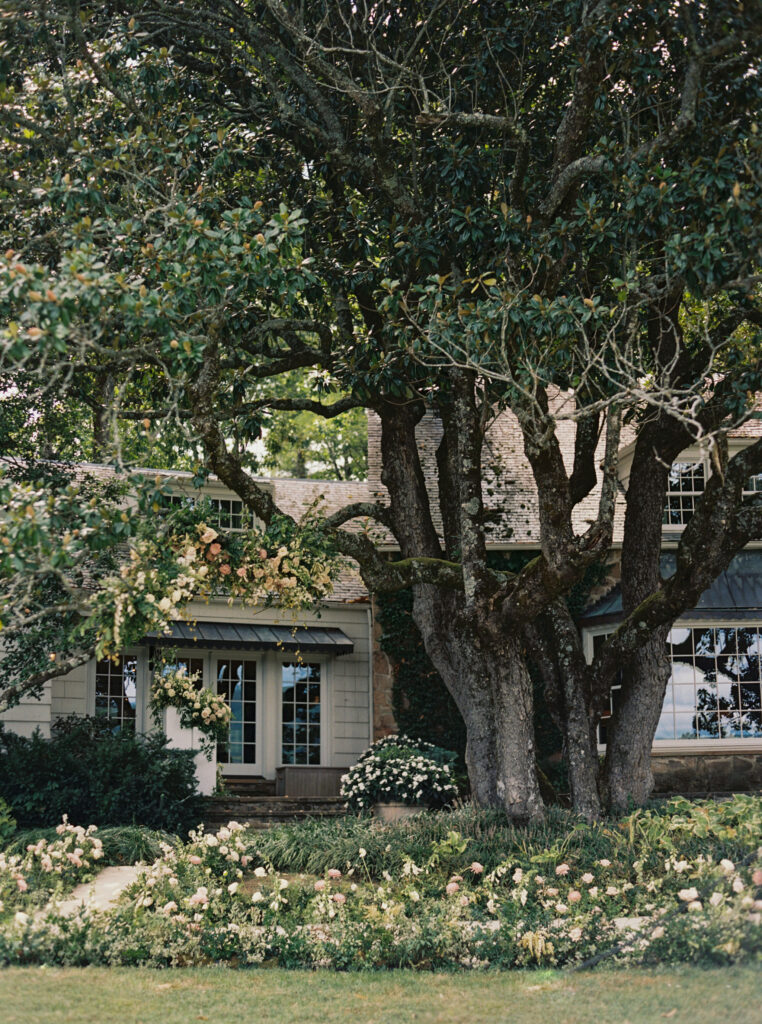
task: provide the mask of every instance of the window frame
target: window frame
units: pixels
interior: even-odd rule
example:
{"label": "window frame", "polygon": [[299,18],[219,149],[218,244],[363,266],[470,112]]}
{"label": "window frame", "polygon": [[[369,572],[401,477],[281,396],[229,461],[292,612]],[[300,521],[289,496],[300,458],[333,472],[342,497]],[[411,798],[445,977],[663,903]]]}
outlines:
{"label": "window frame", "polygon": [[332,725],[332,709],[330,697],[330,657],[323,654],[307,655],[302,660],[307,664],[318,664],[320,669],[321,703],[320,726],[320,760],[318,764],[295,764],[284,762],[282,758],[283,748],[283,726],[282,671],[283,665],[296,663],[298,658],[288,656],[288,652],[273,652],[275,656],[273,662],[275,667],[273,671],[277,684],[276,743],[275,758],[276,768],[283,767],[301,769],[316,769],[332,765],[333,756],[332,741],[333,730]]}
{"label": "window frame", "polygon": [[[181,506],[185,503],[193,504],[200,500],[207,500],[215,509],[214,521],[207,524],[223,533],[242,533],[249,529],[254,530],[261,528],[263,523],[252,510],[248,510],[240,497],[232,493],[226,494],[199,492],[193,496],[183,492],[173,491],[165,497],[169,506]],[[226,513],[231,521],[236,516],[240,516],[242,526],[222,526],[222,504],[230,507]],[[243,522],[247,512],[250,518],[250,523],[244,527]],[[233,512],[233,505],[240,505],[240,512]]]}
{"label": "window frame", "polygon": [[[651,749],[654,754],[665,754],[708,753],[721,751],[754,752],[762,750],[762,736],[758,737],[727,737],[653,740]],[[762,633],[762,609],[759,617],[753,620],[736,620],[700,619],[696,617],[687,617],[677,620],[670,628],[677,629],[731,629],[754,628]],[[588,664],[592,663],[594,637],[612,633],[617,624],[609,624],[589,627],[583,630],[583,652]],[[599,754],[605,754],[606,745],[598,743]]]}
{"label": "window frame", "polygon": [[[121,652],[119,656],[127,659],[134,658],[136,663],[136,696],[135,719],[135,735],[142,735],[146,733],[149,722],[148,707],[148,692],[149,688],[148,669],[148,651],[144,648],[129,648]],[[88,663],[87,670],[87,714],[96,718],[96,681],[98,660],[109,660],[92,657]]]}

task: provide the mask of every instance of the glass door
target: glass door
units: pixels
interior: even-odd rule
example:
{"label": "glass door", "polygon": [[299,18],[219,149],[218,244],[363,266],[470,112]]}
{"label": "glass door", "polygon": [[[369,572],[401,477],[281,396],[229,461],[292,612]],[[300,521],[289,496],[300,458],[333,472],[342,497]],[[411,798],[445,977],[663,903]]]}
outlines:
{"label": "glass door", "polygon": [[214,662],[217,693],[225,698],[232,712],[227,740],[218,744],[217,759],[225,774],[255,775],[260,773],[260,755],[261,739],[259,733],[259,725],[261,716],[257,662],[250,659],[231,657],[215,657]]}

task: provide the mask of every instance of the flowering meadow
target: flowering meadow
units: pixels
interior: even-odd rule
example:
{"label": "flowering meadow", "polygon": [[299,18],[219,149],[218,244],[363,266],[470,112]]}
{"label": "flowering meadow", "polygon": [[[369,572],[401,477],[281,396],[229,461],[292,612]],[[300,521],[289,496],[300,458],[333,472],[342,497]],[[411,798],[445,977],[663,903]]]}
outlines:
{"label": "flowering meadow", "polygon": [[[65,917],[55,903],[70,882],[91,876],[99,848],[96,832],[62,824],[57,842],[30,844],[24,855],[0,859],[0,964],[83,964],[172,966],[224,962],[237,967],[271,962],[290,967],[322,967],[344,970],[400,967],[477,969],[576,965],[599,961],[648,965],[683,961],[723,963],[759,959],[762,954],[762,798],[738,796],[721,803],[679,800],[592,827],[566,816],[537,832],[485,827],[484,812],[427,813],[401,827],[355,818],[321,825],[367,835],[376,852],[359,844],[349,855],[315,874],[291,870],[276,835],[251,832],[234,822],[214,833],[196,830],[185,843],[164,842],[157,857],[109,911],[83,910]],[[435,820],[441,838],[415,843],[416,820],[425,834]],[[289,826],[292,840],[301,827],[309,837],[309,826]],[[490,863],[473,854],[490,848]]]}

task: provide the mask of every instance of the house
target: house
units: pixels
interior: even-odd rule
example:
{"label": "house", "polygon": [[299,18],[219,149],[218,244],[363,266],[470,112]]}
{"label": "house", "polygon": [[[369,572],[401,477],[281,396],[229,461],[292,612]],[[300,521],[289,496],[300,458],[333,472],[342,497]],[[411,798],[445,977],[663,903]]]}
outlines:
{"label": "house", "polygon": [[[279,778],[281,790],[305,796],[336,793],[339,777],[373,739],[395,730],[392,702],[394,667],[377,645],[380,628],[371,598],[357,574],[346,570],[320,609],[295,619],[287,612],[230,606],[223,597],[190,606],[188,624],[175,623],[171,637],[149,637],[115,661],[94,661],[46,685],[41,701],[25,701],[1,717],[15,731],[48,733],[53,720],[73,714],[105,714],[119,727],[141,731],[149,728],[148,697],[153,658],[162,646],[172,645],[187,668],[228,700],[233,713],[228,742],[218,745],[216,763],[197,759],[203,792],[212,791],[217,765],[224,776]],[[702,596],[696,608],[676,623],[669,637],[672,672],[653,748],[654,770],[659,788],[704,791],[762,787],[762,545],[750,545]],[[491,467],[485,505],[495,513],[489,541],[493,550],[530,552],[538,549],[537,498],[517,421],[506,411],[492,425],[485,448],[485,462]],[[369,415],[369,480],[364,482],[263,479],[280,507],[296,516],[320,495],[328,513],[356,500],[382,499],[380,421]],[[684,452],[672,469],[665,516],[663,558],[668,565],[684,526],[711,470],[708,450],[697,446]],[[622,614],[617,577],[625,505],[620,494],[608,577],[592,596],[581,622],[589,655]],[[436,522],[438,516],[434,467],[442,426],[431,413],[418,425],[418,442]],[[224,529],[243,529],[247,513],[238,499],[212,478],[205,491]],[[193,747],[199,739],[167,715],[167,732],[173,742]],[[163,473],[178,501],[190,490],[189,473]],[[565,459],[573,459],[574,426],[561,420],[558,433]],[[752,420],[730,437],[731,448],[749,444],[760,427]],[[594,491],[576,509],[578,528],[595,515],[597,496]],[[621,449],[620,480],[625,492],[633,445]],[[750,491],[762,490],[762,475],[749,482]],[[598,737],[605,744],[605,721]],[[104,466],[82,469],[104,473]]]}

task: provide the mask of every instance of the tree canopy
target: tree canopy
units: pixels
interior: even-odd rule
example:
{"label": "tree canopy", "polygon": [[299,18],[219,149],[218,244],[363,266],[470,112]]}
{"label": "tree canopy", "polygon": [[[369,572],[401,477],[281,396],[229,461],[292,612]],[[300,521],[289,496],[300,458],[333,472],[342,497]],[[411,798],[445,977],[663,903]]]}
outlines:
{"label": "tree canopy", "polygon": [[[540,662],[564,731],[576,806],[589,816],[648,791],[647,754],[666,677],[658,649],[663,633],[746,542],[762,535],[762,511],[742,494],[749,477],[762,469],[762,441],[729,458],[726,434],[753,413],[752,395],[760,389],[760,20],[757,5],[589,2],[391,4],[250,0],[81,3],[8,3],[0,61],[3,133],[2,231],[7,249],[0,271],[3,381],[52,417],[64,402],[91,410],[98,444],[119,467],[131,462],[135,438],[189,454],[198,482],[214,471],[266,524],[255,551],[299,536],[251,474],[252,446],[272,413],[315,414],[330,424],[340,415],[371,409],[381,418],[384,501],[358,503],[311,526],[323,578],[328,551],[354,559],[371,590],[413,587],[415,618],[427,649],[465,718],[472,792],[519,818],[541,813],[534,768],[527,652]],[[539,496],[539,551],[515,573],[488,565],[483,444],[490,423],[506,408],[517,417]],[[566,597],[590,567],[611,555],[623,423],[635,443],[622,552],[624,620],[588,667]],[[676,573],[664,581],[658,564],[668,464],[695,439],[710,439],[718,468],[678,545]],[[81,531],[61,546],[20,548],[47,506],[44,487],[26,502],[10,491],[3,574],[38,578],[82,546]],[[633,702],[614,730],[601,780],[593,735],[624,656],[632,666],[624,687]],[[443,423],[435,484],[442,525],[438,528],[416,443],[416,426],[428,411]],[[576,425],[573,464],[565,463],[555,427],[564,418]],[[391,533],[401,555],[389,561],[360,520]],[[598,493],[596,517],[580,531],[573,512],[590,494]],[[305,371],[314,390],[282,385]],[[192,535],[179,523],[174,552]],[[37,429],[37,412],[13,436]],[[632,716],[644,727],[634,743]]]}

